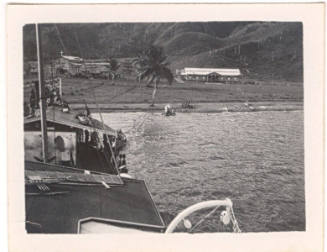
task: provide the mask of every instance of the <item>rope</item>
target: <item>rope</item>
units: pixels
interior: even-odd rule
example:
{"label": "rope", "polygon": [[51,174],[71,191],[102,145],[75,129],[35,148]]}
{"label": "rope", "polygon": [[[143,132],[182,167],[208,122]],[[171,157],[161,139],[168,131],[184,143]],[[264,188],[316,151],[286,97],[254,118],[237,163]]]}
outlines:
{"label": "rope", "polygon": [[210,216],[216,212],[216,210],[221,206],[217,206],[205,216],[193,226],[194,227],[189,230],[190,233],[193,232],[194,229],[196,228],[205,221],[205,219],[209,218]]}
{"label": "rope", "polygon": [[62,40],[60,32],[56,24],[54,24],[54,26],[56,30],[58,38],[62,47],[63,51],[65,51],[65,49],[66,49]]}
{"label": "rope", "polygon": [[231,218],[233,225],[233,231],[237,233],[241,233],[241,229],[240,229],[236,218],[235,217],[234,212],[232,207],[231,207],[230,211],[231,213],[231,217],[233,218]]}
{"label": "rope", "polygon": [[77,41],[79,51],[81,56],[82,56],[81,51],[82,53],[81,46],[81,45],[78,37],[75,28],[73,32],[76,42]]}
{"label": "rope", "polygon": [[[217,206],[205,216],[198,221],[188,232],[191,233],[199,226],[208,218],[217,211],[217,209],[221,206]],[[240,229],[236,218],[235,217],[234,212],[232,206],[230,209],[231,220],[233,225],[233,232],[237,233],[241,233],[241,229]]]}
{"label": "rope", "polygon": [[[110,151],[112,155],[112,158],[114,162],[114,166],[117,173],[118,175],[119,173],[118,166],[114,151],[113,150],[111,144],[110,139],[108,139],[108,143]],[[104,131],[104,124],[105,126],[101,111],[96,99],[95,93],[94,89],[92,93],[93,94],[94,100],[97,107],[98,112],[100,116],[100,119],[102,124],[102,128]],[[110,161],[106,155],[105,153],[105,157],[110,163]]]}

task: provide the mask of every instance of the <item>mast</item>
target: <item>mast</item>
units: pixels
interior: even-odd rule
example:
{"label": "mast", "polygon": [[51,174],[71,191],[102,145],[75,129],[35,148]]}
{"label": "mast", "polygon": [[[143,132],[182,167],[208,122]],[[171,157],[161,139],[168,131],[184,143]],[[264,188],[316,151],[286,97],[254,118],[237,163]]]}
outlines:
{"label": "mast", "polygon": [[46,100],[45,93],[43,65],[42,52],[42,42],[41,37],[40,26],[41,25],[37,24],[35,25],[36,31],[36,39],[37,49],[38,71],[39,90],[40,104],[41,125],[42,139],[42,149],[43,161],[45,164],[48,160],[48,137],[47,133],[46,112]]}

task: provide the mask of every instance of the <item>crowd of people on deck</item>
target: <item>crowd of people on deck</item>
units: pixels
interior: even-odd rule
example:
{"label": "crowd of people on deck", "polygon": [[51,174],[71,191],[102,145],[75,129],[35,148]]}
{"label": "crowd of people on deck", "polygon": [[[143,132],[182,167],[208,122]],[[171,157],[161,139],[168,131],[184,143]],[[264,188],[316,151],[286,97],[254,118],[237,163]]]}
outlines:
{"label": "crowd of people on deck", "polygon": [[[24,116],[33,116],[37,115],[37,112],[40,107],[40,105],[39,82],[36,80],[33,84],[30,94],[29,98],[29,102],[24,102]],[[59,88],[57,85],[53,85],[49,83],[45,85],[45,94],[46,104],[48,106],[61,106],[64,108],[69,109],[69,105],[61,97]]]}
{"label": "crowd of people on deck", "polygon": [[121,153],[126,144],[121,136],[117,135],[118,136],[111,135],[104,133],[101,134],[100,131],[90,131],[86,129],[80,129],[77,133],[77,137],[78,157],[79,165],[83,167],[93,167],[101,172],[107,172],[107,164],[109,164],[113,173],[116,168],[118,168],[119,172],[127,173],[126,160],[126,155]]}

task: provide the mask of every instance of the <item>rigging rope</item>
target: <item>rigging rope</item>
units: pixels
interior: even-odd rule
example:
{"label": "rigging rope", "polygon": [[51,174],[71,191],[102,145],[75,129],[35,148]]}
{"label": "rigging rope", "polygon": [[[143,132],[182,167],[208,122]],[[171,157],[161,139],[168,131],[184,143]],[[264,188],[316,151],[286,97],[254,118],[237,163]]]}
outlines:
{"label": "rigging rope", "polygon": [[234,212],[232,207],[231,207],[230,211],[231,213],[231,217],[233,218],[231,218],[233,225],[233,231],[239,233],[241,232],[241,229],[240,229],[236,218],[235,217]]}
{"label": "rigging rope", "polygon": [[65,47],[62,39],[61,36],[60,32],[56,24],[54,24],[55,30],[56,28],[57,36],[62,47],[62,49],[65,53],[66,48]]}
{"label": "rigging rope", "polygon": [[[236,218],[235,217],[234,212],[232,206],[230,209],[230,215],[232,223],[233,232],[237,233],[241,233],[241,229],[240,229]],[[217,211],[216,210],[221,206],[217,206],[205,216],[198,221],[188,232],[191,233],[201,224],[208,218],[213,214]]]}
{"label": "rigging rope", "polygon": [[216,210],[220,207],[219,205],[217,206],[205,216],[198,221],[193,227],[193,228],[190,229],[189,232],[192,233],[194,229],[198,227],[199,225],[203,223],[205,219],[209,218],[210,216],[216,212]]}
{"label": "rigging rope", "polygon": [[[112,158],[114,162],[114,167],[118,175],[119,173],[118,166],[114,151],[113,150],[110,139],[108,139],[108,144],[111,154],[112,154]],[[93,89],[92,95],[93,93],[94,100],[97,107],[98,112],[100,116],[100,118],[102,125],[102,129],[105,130],[104,127],[104,122],[101,111],[96,99],[95,91]],[[110,161],[106,155],[107,154],[104,154],[106,159],[110,164]],[[116,140],[117,142],[117,139]]]}

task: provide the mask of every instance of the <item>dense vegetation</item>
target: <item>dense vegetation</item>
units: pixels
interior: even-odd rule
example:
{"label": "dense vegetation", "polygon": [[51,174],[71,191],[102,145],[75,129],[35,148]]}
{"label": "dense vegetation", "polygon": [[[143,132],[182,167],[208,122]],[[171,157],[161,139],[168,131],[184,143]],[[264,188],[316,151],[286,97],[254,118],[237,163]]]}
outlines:
{"label": "dense vegetation", "polygon": [[[199,22],[195,23],[190,22],[186,23],[114,23],[92,24],[50,24],[44,25],[42,35],[45,60],[50,60],[59,57],[61,50],[67,55],[73,55],[85,58],[131,58],[136,57],[150,44],[161,46],[167,55],[171,70],[186,67],[230,67],[240,68],[249,75],[261,79],[276,79],[298,81],[303,80],[302,29],[302,24],[289,22]],[[35,31],[33,25],[25,25],[24,30],[24,61],[36,60]]]}

